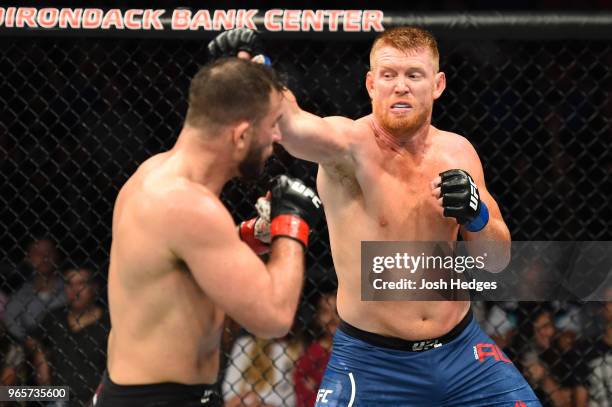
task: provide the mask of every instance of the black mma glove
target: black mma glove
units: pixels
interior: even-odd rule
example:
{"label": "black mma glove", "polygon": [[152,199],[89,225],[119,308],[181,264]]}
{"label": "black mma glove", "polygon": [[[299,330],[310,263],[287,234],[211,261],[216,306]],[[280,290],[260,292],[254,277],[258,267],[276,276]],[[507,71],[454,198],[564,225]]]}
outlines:
{"label": "black mma glove", "polygon": [[209,57],[213,60],[223,57],[236,57],[239,51],[243,51],[247,52],[253,57],[263,53],[263,45],[258,32],[247,28],[238,28],[222,32],[216,36],[208,45]]}
{"label": "black mma glove", "polygon": [[480,200],[478,188],[472,178],[466,171],[459,169],[452,169],[440,173],[441,180],[440,184],[442,201],[442,205],[444,209],[444,217],[455,217],[458,223],[465,227],[469,232],[477,232],[483,229],[487,224],[489,217],[488,209],[484,203]]}
{"label": "black mma glove", "polygon": [[310,227],[316,224],[321,215],[322,207],[321,201],[312,189],[303,184],[300,180],[282,175],[277,177],[272,181],[271,194],[271,212],[270,216],[271,220],[270,233],[272,241],[278,236],[283,236],[291,238],[300,242],[306,247],[308,243],[308,238]]}

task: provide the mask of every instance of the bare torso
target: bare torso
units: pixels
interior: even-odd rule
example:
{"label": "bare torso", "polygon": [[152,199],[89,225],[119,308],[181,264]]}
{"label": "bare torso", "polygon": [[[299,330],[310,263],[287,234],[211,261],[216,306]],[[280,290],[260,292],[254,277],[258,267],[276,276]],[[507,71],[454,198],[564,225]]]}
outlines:
{"label": "bare torso", "polygon": [[217,379],[219,358],[219,346],[224,314],[206,297],[183,262],[178,261],[169,248],[165,231],[168,226],[163,219],[164,196],[170,191],[178,189],[197,189],[197,193],[208,193],[204,188],[168,174],[168,154],[164,153],[147,160],[122,188],[116,202],[113,217],[113,240],[111,249],[108,293],[112,327],[108,345],[108,368],[111,379],[120,384],[140,384],[164,382],[194,383],[212,383]]}
{"label": "bare torso", "polygon": [[384,335],[416,340],[438,337],[448,332],[463,318],[470,304],[465,301],[385,301],[367,302],[361,301],[360,254],[361,241],[369,240],[430,241],[453,241],[457,239],[458,226],[454,218],[444,218],[436,210],[436,200],[431,193],[431,182],[440,172],[453,168],[462,168],[460,149],[459,136],[430,127],[426,142],[418,154],[407,154],[392,148],[390,144],[375,135],[368,116],[356,121],[352,153],[353,162],[351,166],[335,165],[320,166],[317,183],[319,193],[324,203],[335,267],[339,282],[337,306],[342,319],[359,328]]}

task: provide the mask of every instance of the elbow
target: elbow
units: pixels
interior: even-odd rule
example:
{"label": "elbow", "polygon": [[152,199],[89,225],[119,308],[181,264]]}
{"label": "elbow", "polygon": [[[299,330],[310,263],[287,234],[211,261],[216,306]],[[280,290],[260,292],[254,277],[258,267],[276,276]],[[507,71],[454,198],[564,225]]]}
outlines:
{"label": "elbow", "polygon": [[268,339],[281,338],[286,336],[289,332],[293,324],[293,315],[290,313],[282,311],[278,311],[276,317],[270,319],[274,322],[269,327],[268,335]]}
{"label": "elbow", "polygon": [[490,238],[492,240],[485,240],[484,243],[486,250],[484,250],[489,253],[486,270],[493,273],[499,273],[505,270],[511,262],[511,237],[508,227],[502,222],[494,222],[493,224],[495,232]]}
{"label": "elbow", "polygon": [[489,264],[487,270],[488,272],[496,274],[501,272],[505,270],[509,263],[509,258],[507,261],[504,259],[500,259],[493,263],[494,264]]}
{"label": "elbow", "polygon": [[509,230],[506,226],[505,230],[502,247],[500,251],[499,259],[497,267],[497,271],[493,272],[500,272],[507,268],[511,261],[511,248],[512,244],[511,237]]}
{"label": "elbow", "polygon": [[270,340],[284,337],[288,334],[290,329],[289,328],[285,329],[281,329],[277,328],[276,329],[272,329],[264,331],[261,331],[261,333],[255,333],[254,335],[262,339]]}
{"label": "elbow", "polygon": [[487,262],[487,271],[494,273],[499,273],[503,271],[507,268],[510,263],[511,257],[511,246],[510,242],[506,242],[500,245],[492,259],[490,257]]}
{"label": "elbow", "polygon": [[279,319],[277,325],[275,334],[277,338],[285,337],[290,331],[293,325],[294,317],[293,313],[287,313],[285,312],[283,317]]}
{"label": "elbow", "polygon": [[508,267],[511,261],[511,242],[507,242],[509,243],[506,245],[504,253],[503,253],[501,262],[502,262],[500,270],[501,271]]}
{"label": "elbow", "polygon": [[266,318],[264,323],[260,325],[255,329],[251,330],[251,333],[260,338],[265,339],[273,339],[285,337],[289,332],[293,324],[293,315],[289,313],[280,311],[276,311],[274,314],[270,314],[268,318]]}

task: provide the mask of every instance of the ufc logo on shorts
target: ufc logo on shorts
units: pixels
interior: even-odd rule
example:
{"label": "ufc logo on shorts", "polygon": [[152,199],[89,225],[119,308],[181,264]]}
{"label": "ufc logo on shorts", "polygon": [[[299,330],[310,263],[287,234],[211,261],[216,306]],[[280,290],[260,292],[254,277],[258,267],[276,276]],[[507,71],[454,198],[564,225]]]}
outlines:
{"label": "ufc logo on shorts", "polygon": [[333,393],[333,390],[321,389],[319,389],[317,394],[316,401],[316,402],[327,403],[328,403],[327,397],[328,395]]}
{"label": "ufc logo on shorts", "polygon": [[294,182],[291,184],[291,188],[295,191],[307,197],[311,198],[311,200],[313,204],[316,208],[319,208],[321,204],[319,197],[314,194],[313,190],[307,187],[303,184],[298,182]]}
{"label": "ufc logo on shorts", "polygon": [[474,182],[471,177],[467,177],[470,183],[470,191],[471,193],[470,202],[469,206],[475,211],[477,210],[478,206],[479,197],[476,184]]}
{"label": "ufc logo on shorts", "polygon": [[437,341],[439,340],[426,340],[428,341],[424,341],[418,342],[413,344],[412,349],[412,351],[423,351],[442,346],[443,345]]}
{"label": "ufc logo on shorts", "polygon": [[201,398],[200,403],[203,404],[210,402],[211,394],[212,396],[213,392],[212,390],[206,390]]}

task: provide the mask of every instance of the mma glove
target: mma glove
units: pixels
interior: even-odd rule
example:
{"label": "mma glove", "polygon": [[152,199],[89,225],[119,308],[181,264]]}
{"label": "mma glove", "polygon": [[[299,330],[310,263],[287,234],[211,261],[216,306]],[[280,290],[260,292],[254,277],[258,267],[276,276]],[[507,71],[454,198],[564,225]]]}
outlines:
{"label": "mma glove", "polygon": [[440,173],[441,181],[440,183],[442,202],[445,217],[453,217],[467,230],[471,232],[477,232],[483,229],[486,225],[489,219],[489,214],[485,203],[480,200],[478,188],[471,176],[466,171],[459,169],[452,169]]}
{"label": "mma glove", "polygon": [[239,233],[241,240],[248,244],[256,254],[261,255],[270,252],[270,244],[274,237],[283,236],[292,238],[307,246],[310,226],[315,224],[320,217],[321,202],[318,196],[298,179],[293,179],[283,175],[273,180],[271,192],[271,200],[263,197],[259,198],[255,205],[258,215],[252,219],[242,222],[239,226]]}
{"label": "mma glove", "polygon": [[216,36],[208,45],[208,50],[211,60],[215,60],[224,57],[236,57],[239,51],[243,51],[247,52],[252,56],[263,55],[263,45],[259,34],[257,31],[246,28],[231,29],[233,30],[224,31]]}
{"label": "mma glove", "polygon": [[321,202],[319,198],[312,189],[303,184],[300,180],[282,175],[275,178],[272,183],[271,192],[271,207],[270,216],[271,220],[270,229],[270,237],[272,241],[276,238],[281,237],[287,237],[302,243],[305,249],[308,244],[308,237],[311,226],[315,225],[321,216],[322,208]]}

